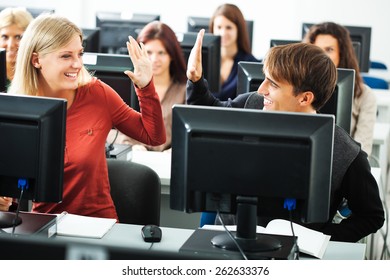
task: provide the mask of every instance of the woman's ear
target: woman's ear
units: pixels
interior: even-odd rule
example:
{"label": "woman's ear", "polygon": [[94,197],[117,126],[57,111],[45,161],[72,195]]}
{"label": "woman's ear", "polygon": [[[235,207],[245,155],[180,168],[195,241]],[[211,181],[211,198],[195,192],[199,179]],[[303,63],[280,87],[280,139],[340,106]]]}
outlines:
{"label": "woman's ear", "polygon": [[41,66],[39,62],[39,57],[37,53],[33,52],[31,60],[32,65],[36,68],[39,69],[41,68]]}

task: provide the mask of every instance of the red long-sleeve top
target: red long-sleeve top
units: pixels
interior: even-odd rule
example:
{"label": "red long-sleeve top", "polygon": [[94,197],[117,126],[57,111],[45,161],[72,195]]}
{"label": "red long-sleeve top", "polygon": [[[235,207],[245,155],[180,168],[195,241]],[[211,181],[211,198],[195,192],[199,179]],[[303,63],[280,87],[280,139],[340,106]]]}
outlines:
{"label": "red long-sleeve top", "polygon": [[64,211],[75,214],[98,217],[117,218],[117,214],[110,193],[107,165],[105,155],[105,142],[110,129],[114,127],[131,137],[149,145],[160,145],[166,142],[165,131],[159,99],[152,81],[146,88],[136,90],[140,102],[141,114],[130,108],[110,86],[95,78],[88,85],[78,88],[73,104],[67,111],[66,130],[66,144],[64,158],[64,181],[63,198],[61,203],[33,203],[33,211],[45,213],[60,213]]}

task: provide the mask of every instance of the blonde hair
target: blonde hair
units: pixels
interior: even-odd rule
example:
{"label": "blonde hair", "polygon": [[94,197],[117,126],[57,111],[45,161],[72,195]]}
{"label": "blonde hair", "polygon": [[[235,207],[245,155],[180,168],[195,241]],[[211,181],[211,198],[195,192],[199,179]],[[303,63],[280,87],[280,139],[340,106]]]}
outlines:
{"label": "blonde hair", "polygon": [[32,15],[24,8],[22,7],[10,7],[3,9],[0,13],[0,29],[13,25],[17,25],[16,26],[24,31],[33,19]]}
{"label": "blonde hair", "polygon": [[[9,92],[15,94],[37,95],[38,91],[38,75],[40,70],[34,67],[33,68],[32,59],[33,53],[44,55],[56,51],[65,46],[70,42],[75,35],[78,35],[82,41],[82,31],[72,22],[66,18],[55,14],[41,14],[29,24],[24,34],[20,43],[16,64],[15,75],[10,88]],[[79,87],[88,83],[92,78],[91,76],[84,66],[83,66],[79,73],[78,80]]]}

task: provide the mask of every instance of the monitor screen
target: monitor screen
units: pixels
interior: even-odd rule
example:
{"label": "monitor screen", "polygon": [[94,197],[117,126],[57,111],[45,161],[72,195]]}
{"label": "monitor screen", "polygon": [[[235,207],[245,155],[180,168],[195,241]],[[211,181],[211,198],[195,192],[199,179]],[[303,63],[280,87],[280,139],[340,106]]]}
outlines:
{"label": "monitor screen", "polygon": [[[370,59],[371,37],[371,27],[355,26],[348,26],[344,25],[344,27],[348,29],[353,45],[359,65],[360,71],[363,72],[368,72],[370,67]],[[303,38],[313,24],[314,23],[302,23],[302,38]]]}
{"label": "monitor screen", "polygon": [[160,20],[160,15],[144,14],[138,14],[126,15],[126,13],[114,12],[96,12],[96,27],[100,27],[100,36],[99,51],[103,53],[108,53],[127,54],[126,41],[128,41],[128,36],[130,35],[136,39],[139,33],[144,26],[148,23],[156,20]]}
{"label": "monitor screen", "polygon": [[[337,86],[332,96],[320,111],[320,113],[334,115],[336,119],[336,124],[341,127],[349,133],[351,124],[352,108],[354,89],[355,71],[352,69],[337,68]],[[258,88],[265,78],[264,74],[262,70],[264,64],[256,62],[239,62],[238,73],[237,93],[240,94],[247,92],[257,91]]]}
{"label": "monitor screen", "polygon": [[[252,216],[276,218],[289,216],[287,211],[283,206],[284,199],[296,199],[296,208],[292,214],[295,219],[305,223],[327,222],[329,214],[330,184],[333,144],[334,116],[327,115],[279,112],[219,107],[182,105],[174,105],[173,110],[172,143],[172,159],[170,193],[170,209],[188,212],[216,212],[237,214],[237,232],[239,231],[240,221]],[[254,231],[257,222],[255,218]]]}
{"label": "monitor screen", "polygon": [[276,39],[271,39],[270,42],[270,47],[272,47],[276,46],[289,44],[294,43],[298,43],[301,41],[297,40],[292,40]]}
{"label": "monitor screen", "polygon": [[83,41],[82,43],[84,50],[84,52],[91,52],[98,53],[99,51],[100,30],[100,29],[101,28],[82,28],[83,37]]}
{"label": "monitor screen", "polygon": [[7,75],[6,66],[6,49],[2,48],[0,48],[0,92],[6,92]]}
{"label": "monitor screen", "polygon": [[[220,92],[220,76],[221,54],[220,56],[221,48],[221,37],[208,33],[204,34],[202,49],[202,63],[204,74],[204,76],[208,82],[209,88],[212,92]],[[191,51],[196,41],[197,36],[197,32],[188,32],[184,33],[176,33],[177,38],[180,44],[183,51],[185,57],[185,61],[187,61]]]}
{"label": "monitor screen", "polygon": [[39,202],[60,202],[62,198],[63,182],[66,116],[67,102],[63,99],[49,98],[21,95],[0,94],[0,195],[16,198],[20,197],[21,190],[17,186],[26,180],[29,186],[24,190],[22,198]]}
{"label": "monitor screen", "polygon": [[112,54],[98,53],[84,53],[83,58],[83,62],[85,66],[93,75],[101,80],[113,88],[121,97],[125,102],[127,104],[133,108],[139,103],[134,104],[134,97],[131,96],[136,94],[131,80],[124,72],[125,70],[129,70],[133,71],[134,69],[132,62],[129,55]]}
{"label": "monitor screen", "polygon": [[[209,24],[210,18],[208,17],[195,17],[191,16],[187,18],[187,32],[197,32],[202,29],[205,29],[206,32],[210,32],[209,28]],[[252,49],[253,35],[254,22],[251,20],[246,20],[247,29],[249,36],[249,41],[251,49]]]}

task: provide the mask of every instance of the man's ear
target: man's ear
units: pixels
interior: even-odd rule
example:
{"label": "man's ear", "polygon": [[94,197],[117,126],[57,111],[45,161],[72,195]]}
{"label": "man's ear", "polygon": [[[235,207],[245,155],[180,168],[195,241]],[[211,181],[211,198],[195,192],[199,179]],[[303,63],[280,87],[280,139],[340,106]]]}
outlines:
{"label": "man's ear", "polygon": [[314,101],[314,96],[313,92],[309,91],[308,91],[301,93],[301,95],[300,102],[301,106],[311,106]]}
{"label": "man's ear", "polygon": [[37,53],[33,52],[32,55],[31,62],[34,67],[38,69],[42,68],[41,67],[41,65],[39,61],[39,57]]}

